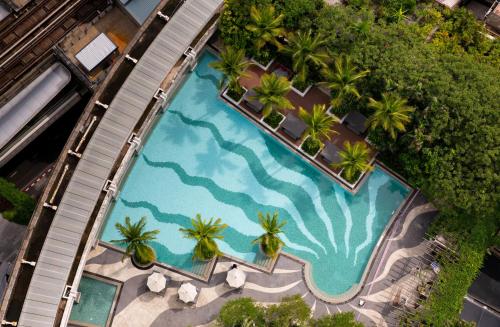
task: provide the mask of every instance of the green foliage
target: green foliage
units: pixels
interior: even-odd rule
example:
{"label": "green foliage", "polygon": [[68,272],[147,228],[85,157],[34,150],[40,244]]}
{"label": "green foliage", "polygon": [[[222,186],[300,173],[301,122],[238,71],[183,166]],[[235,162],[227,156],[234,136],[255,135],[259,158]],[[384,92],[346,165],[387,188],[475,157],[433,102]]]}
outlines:
{"label": "green foliage", "polygon": [[325,5],[324,0],[277,0],[275,1],[277,9],[281,11],[284,15],[284,26],[290,30],[306,30],[312,28],[314,25],[318,14]]}
{"label": "green foliage", "polygon": [[295,73],[298,74],[296,78],[299,82],[303,82],[307,81],[309,71],[313,68],[326,67],[326,63],[329,57],[327,53],[323,48],[325,42],[323,38],[320,34],[313,36],[311,30],[306,31],[308,32],[303,32],[299,31],[289,36],[287,46],[283,48],[283,52],[290,56],[292,60],[292,68]]}
{"label": "green foliage", "polygon": [[215,240],[225,238],[220,233],[229,226],[225,224],[221,224],[221,219],[217,218],[214,222],[214,217],[207,221],[201,218],[201,214],[197,214],[195,219],[191,219],[192,228],[180,228],[179,231],[183,233],[185,238],[192,239],[197,242],[193,251],[193,260],[197,259],[200,260],[209,260],[221,254],[221,253]]}
{"label": "green foliage", "polygon": [[241,49],[237,50],[230,46],[227,46],[224,51],[220,53],[220,61],[210,63],[210,67],[220,71],[222,73],[222,77],[220,81],[220,87],[222,88],[227,82],[229,90],[236,92],[241,92],[241,87],[239,83],[239,78],[247,76],[246,70],[250,66],[250,62],[245,59],[245,52]]}
{"label": "green foliage", "polygon": [[223,13],[222,13],[219,27],[222,39],[226,45],[230,45],[238,49],[249,49],[253,48],[253,39],[252,32],[251,32],[245,28],[251,22],[249,13],[252,6],[262,7],[271,4],[272,0],[225,0],[225,5]]}
{"label": "green foliage", "polygon": [[245,297],[226,302],[221,309],[217,321],[217,325],[223,327],[242,327],[246,324],[251,323],[249,326],[264,326],[264,308],[256,304],[252,298]]}
{"label": "green foliage", "polygon": [[307,127],[306,133],[311,136],[312,141],[316,141],[311,145],[319,143],[320,139],[323,138],[330,139],[333,133],[332,128],[335,123],[340,123],[340,120],[335,116],[331,115],[327,113],[327,109],[325,105],[315,104],[313,108],[311,113],[308,111],[302,108],[299,109],[299,117],[306,123]]}
{"label": "green foliage", "polygon": [[2,216],[6,219],[17,223],[27,225],[29,222],[35,206],[35,201],[28,195],[18,190],[15,185],[9,182],[2,178],[0,178],[0,197],[8,201],[13,207],[12,209],[8,209],[2,212]]}
{"label": "green foliage", "polygon": [[363,79],[369,72],[368,70],[360,71],[358,69],[352,62],[351,58],[347,56],[342,56],[335,59],[334,69],[323,69],[322,73],[325,78],[326,82],[324,83],[332,92],[333,97],[331,103],[332,106],[337,113],[342,113],[348,111],[344,109],[341,109],[346,102],[353,98],[359,99],[361,96],[358,90],[357,85],[361,79]]}
{"label": "green foliage", "polygon": [[281,248],[285,245],[278,235],[278,234],[283,233],[282,228],[286,225],[286,221],[279,222],[279,217],[278,212],[275,212],[272,217],[267,212],[265,217],[260,211],[258,215],[259,222],[265,233],[258,238],[253,241],[254,244],[259,244],[261,248],[266,255],[270,257],[275,257],[279,252]]}
{"label": "green foliage", "polygon": [[283,121],[284,117],[284,116],[279,113],[275,111],[272,111],[271,113],[264,118],[264,122],[274,129],[278,127],[281,122]]}
{"label": "green foliage", "polygon": [[301,146],[302,150],[303,150],[310,155],[313,156],[318,152],[321,147],[321,141],[320,141],[316,139],[311,136],[310,136],[308,137],[307,137]]}
{"label": "green foliage", "polygon": [[377,101],[372,98],[369,99],[368,107],[374,110],[374,113],[368,118],[367,123],[371,129],[376,129],[379,127],[383,128],[395,140],[398,132],[406,132],[405,124],[406,126],[411,120],[410,114],[415,110],[407,105],[407,100],[400,98],[397,94],[391,93],[383,93],[381,101]]}
{"label": "green foliage", "polygon": [[338,313],[334,315],[327,315],[320,318],[312,322],[311,327],[363,327],[362,323],[356,321],[353,312],[341,312],[343,313]]}
{"label": "green foliage", "polygon": [[290,101],[286,97],[291,88],[291,84],[284,75],[279,77],[273,73],[271,74],[265,74],[261,77],[260,86],[253,88],[256,93],[256,98],[264,105],[263,116],[266,117],[275,110],[286,109],[292,110],[294,107]]}
{"label": "green foliage", "polygon": [[149,231],[144,231],[146,223],[146,217],[142,217],[139,221],[133,224],[131,222],[130,217],[126,216],[125,219],[125,224],[117,223],[114,225],[123,238],[119,240],[111,240],[111,243],[122,245],[126,245],[125,253],[122,260],[126,257],[133,255],[139,264],[146,265],[154,261],[156,258],[154,250],[150,247],[148,243],[156,239],[156,235],[161,231],[157,230]]}
{"label": "green foliage", "polygon": [[309,321],[311,313],[311,310],[299,294],[288,297],[284,297],[279,305],[272,305],[268,307],[265,314],[266,326],[273,327],[279,327],[306,326]]}
{"label": "green foliage", "polygon": [[372,169],[372,167],[369,163],[370,155],[370,150],[364,142],[358,142],[352,143],[347,140],[344,144],[344,150],[340,151],[341,162],[332,166],[343,169],[342,176],[346,178],[350,183],[354,183],[362,172],[367,171]]}
{"label": "green foliage", "polygon": [[281,45],[278,41],[277,38],[284,35],[285,31],[282,25],[283,23],[284,15],[282,14],[276,13],[275,6],[270,5],[259,8],[253,5],[250,9],[250,23],[246,27],[252,34],[254,46],[258,50],[262,49],[266,44],[271,44],[280,49]]}

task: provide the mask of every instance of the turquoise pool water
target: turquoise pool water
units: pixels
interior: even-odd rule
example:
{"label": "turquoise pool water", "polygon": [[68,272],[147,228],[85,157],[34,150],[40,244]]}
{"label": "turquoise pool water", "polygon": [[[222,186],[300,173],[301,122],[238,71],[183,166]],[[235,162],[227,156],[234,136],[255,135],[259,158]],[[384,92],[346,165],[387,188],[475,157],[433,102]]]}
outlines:
{"label": "turquoise pool water", "polygon": [[207,66],[216,57],[206,52],[201,58],[195,71],[191,74],[153,130],[132,168],[110,213],[101,238],[105,241],[120,238],[113,224],[122,222],[128,214],[134,221],[143,216],[148,217],[148,229],[161,229],[158,239],[153,245],[157,252],[158,260],[185,270],[194,270],[190,254],[195,242],[183,238],[178,229],[190,226],[190,218],[199,213],[204,217],[219,217],[230,226],[224,233],[225,240],[218,242],[222,251],[251,262],[255,259],[258,249],[250,242],[263,232],[258,224],[257,213],[279,211],[280,217],[288,222],[284,229],[285,251],[312,263],[314,281],[321,290],[332,295],[341,294],[359,281],[373,248],[390,218],[410,191],[380,168],[375,169],[359,192],[354,197],[334,181],[255,126],[246,118],[225,104],[217,95],[218,73]]}
{"label": "turquoise pool water", "polygon": [[117,286],[94,278],[83,276],[80,282],[78,290],[81,294],[79,303],[74,303],[69,320],[93,326],[107,327],[106,325],[109,315],[115,296],[117,290]]}

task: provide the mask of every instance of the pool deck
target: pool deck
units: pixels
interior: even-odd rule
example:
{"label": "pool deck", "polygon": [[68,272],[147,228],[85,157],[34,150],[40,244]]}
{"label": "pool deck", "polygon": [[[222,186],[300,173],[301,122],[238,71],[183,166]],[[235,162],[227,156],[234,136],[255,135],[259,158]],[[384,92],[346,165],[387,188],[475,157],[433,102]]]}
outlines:
{"label": "pool deck", "polygon": [[[158,266],[148,270],[137,270],[129,260],[121,261],[121,253],[108,247],[98,246],[91,254],[85,266],[87,272],[114,279],[123,283],[122,290],[117,302],[112,326],[200,326],[210,324],[215,319],[220,308],[227,300],[248,296],[263,304],[276,303],[284,296],[300,294],[311,307],[315,316],[321,316],[326,314],[347,311],[355,311],[357,319],[367,326],[391,326],[395,323],[391,319],[394,309],[390,303],[396,292],[410,275],[402,267],[408,265],[408,261],[423,255],[426,245],[424,239],[426,229],[436,212],[433,206],[424,199],[422,195],[418,195],[396,219],[393,226],[378,248],[365,282],[360,291],[353,299],[341,304],[330,304],[315,296],[304,279],[304,265],[286,255],[281,255],[278,259],[272,274],[257,270],[249,266],[238,265],[247,272],[247,282],[242,290],[233,290],[224,285],[225,274],[234,261],[223,258],[218,260],[208,283],[197,280],[173,270]],[[148,291],[146,287],[146,279],[153,269],[160,270],[173,279],[164,295],[158,295]],[[183,281],[190,281],[200,289],[200,294],[196,304],[188,306],[177,301],[177,289]],[[361,299],[367,301],[362,308],[358,304]]]}

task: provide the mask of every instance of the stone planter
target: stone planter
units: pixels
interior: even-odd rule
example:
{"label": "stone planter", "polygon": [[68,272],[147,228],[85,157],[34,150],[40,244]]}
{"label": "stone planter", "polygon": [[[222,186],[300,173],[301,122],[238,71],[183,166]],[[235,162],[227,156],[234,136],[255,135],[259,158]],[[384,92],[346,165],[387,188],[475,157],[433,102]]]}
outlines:
{"label": "stone planter", "polygon": [[250,59],[252,63],[264,70],[267,71],[274,61],[274,58],[269,61],[266,65],[264,65],[260,63],[256,60],[253,58]]}
{"label": "stone planter", "polygon": [[262,117],[261,120],[261,122],[271,130],[277,132],[280,127],[281,123],[284,121],[285,117],[284,115],[278,112],[276,113],[281,116],[281,119],[277,126],[275,127],[270,126],[265,120],[266,117]]}
{"label": "stone planter", "polygon": [[222,94],[223,97],[234,105],[239,106],[244,96],[248,91],[245,87],[241,87],[244,91],[240,98],[236,100],[237,99],[233,99],[228,93],[229,93],[229,89],[227,86]]}
{"label": "stone planter", "polygon": [[[146,264],[142,264],[137,261],[134,254],[132,254],[130,258],[131,258],[131,261],[135,268],[142,270],[146,270],[150,269],[154,264],[154,261],[151,262]],[[156,254],[155,252],[155,256],[156,258]],[[153,250],[154,252],[154,249]]]}

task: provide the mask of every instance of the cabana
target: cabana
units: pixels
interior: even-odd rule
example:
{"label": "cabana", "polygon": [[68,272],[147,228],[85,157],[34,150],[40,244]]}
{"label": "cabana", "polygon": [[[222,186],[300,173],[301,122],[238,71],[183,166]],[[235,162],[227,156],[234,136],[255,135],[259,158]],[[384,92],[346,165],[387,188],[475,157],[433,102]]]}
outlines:
{"label": "cabana", "polygon": [[353,131],[359,135],[363,135],[366,131],[367,129],[366,122],[367,118],[358,111],[350,111],[346,116],[342,122],[346,125]]}
{"label": "cabana", "polygon": [[326,142],[324,147],[320,154],[321,158],[324,160],[329,164],[335,164],[341,162],[342,158],[340,157],[340,153],[341,149],[336,145],[330,142]]}
{"label": "cabana", "polygon": [[285,120],[281,126],[281,129],[294,140],[298,140],[303,134],[307,128],[307,126],[305,122],[293,114],[292,113],[288,113]]}
{"label": "cabana", "polygon": [[249,108],[250,107],[254,112],[259,113],[261,113],[264,108],[264,106],[259,100],[255,98],[257,94],[256,93],[254,89],[251,89],[244,95],[243,100]]}

